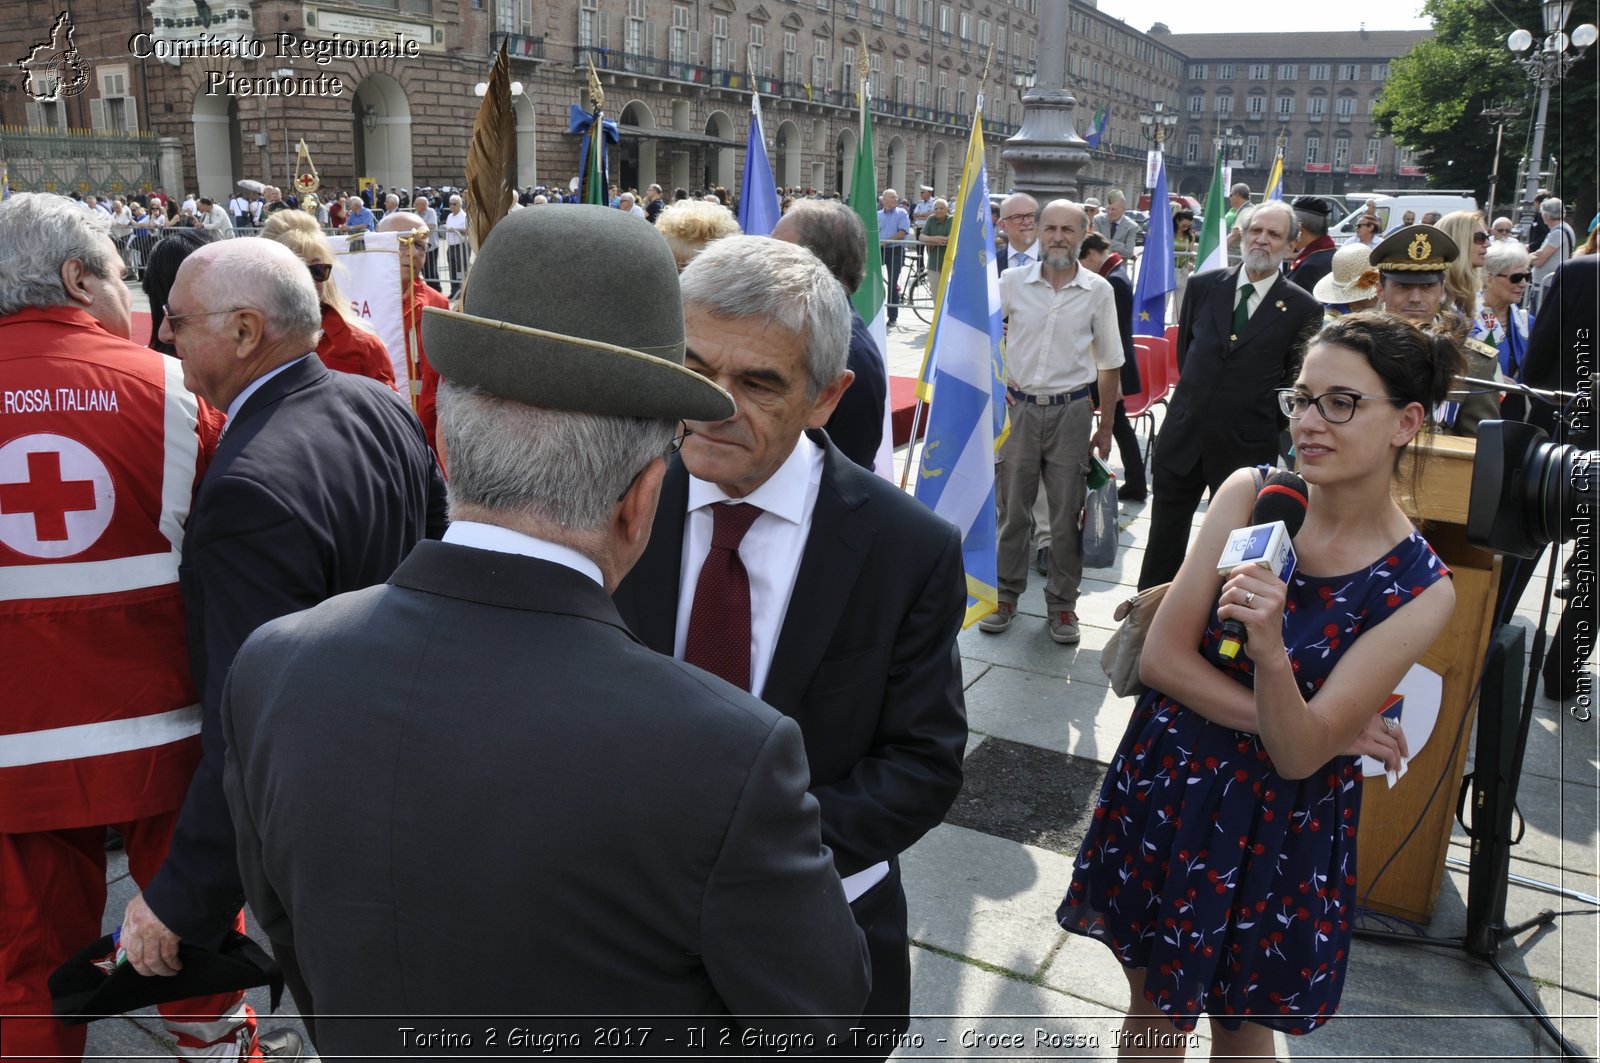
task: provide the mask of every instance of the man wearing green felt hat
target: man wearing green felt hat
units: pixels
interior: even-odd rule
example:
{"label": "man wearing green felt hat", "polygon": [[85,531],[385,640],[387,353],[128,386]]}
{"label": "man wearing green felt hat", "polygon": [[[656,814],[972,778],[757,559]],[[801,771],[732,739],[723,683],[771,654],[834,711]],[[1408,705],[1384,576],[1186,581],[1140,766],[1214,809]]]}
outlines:
{"label": "man wearing green felt hat", "polygon": [[821,832],[797,725],[724,680],[645,648],[621,621],[609,595],[645,549],[667,458],[682,442],[683,422],[727,419],[734,405],[724,390],[684,366],[684,320],[673,256],[650,224],[605,207],[576,206],[508,214],[482,246],[461,311],[427,310],[424,341],[440,375],[440,446],[448,469],[452,525],[444,540],[414,551],[387,586],[340,598],[259,631],[239,656],[227,705],[229,792],[247,891],[304,1011],[318,1015],[312,1035],[322,1055],[405,1054],[393,1019],[378,1024],[352,1015],[430,1016],[419,1028],[483,1037],[484,1020],[441,1022],[433,1016],[520,1015],[519,1028],[564,1033],[557,1015],[680,1016],[654,1024],[649,1054],[705,1051],[705,1037],[844,1034],[865,1001],[870,978],[861,939]]}

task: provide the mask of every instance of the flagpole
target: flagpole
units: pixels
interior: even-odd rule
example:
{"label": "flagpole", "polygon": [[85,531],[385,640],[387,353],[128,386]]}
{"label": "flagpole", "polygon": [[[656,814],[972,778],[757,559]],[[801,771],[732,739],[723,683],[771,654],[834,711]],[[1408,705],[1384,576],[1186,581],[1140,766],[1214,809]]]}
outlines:
{"label": "flagpole", "polygon": [[[943,284],[935,284],[933,318],[924,352],[924,361],[918,384],[931,380],[929,361],[932,354],[945,293]],[[922,386],[918,386],[909,439],[907,460],[902,470],[900,485],[902,491],[907,487],[912,462],[911,455],[916,449],[917,434],[923,412],[927,403]],[[995,42],[991,39],[979,85],[987,85],[995,50]],[[975,100],[975,118],[982,113],[984,94],[980,89]],[[949,245],[946,249],[947,255],[953,255],[957,248]],[[963,187],[962,196],[970,195],[970,190]],[[947,273],[941,269],[941,278]],[[918,454],[918,464],[922,455]]]}

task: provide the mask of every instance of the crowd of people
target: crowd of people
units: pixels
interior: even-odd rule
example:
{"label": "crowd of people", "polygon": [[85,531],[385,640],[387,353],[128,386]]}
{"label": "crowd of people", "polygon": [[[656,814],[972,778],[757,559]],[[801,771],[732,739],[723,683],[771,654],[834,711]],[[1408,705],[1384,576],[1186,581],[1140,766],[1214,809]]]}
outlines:
{"label": "crowd of people", "polygon": [[[186,950],[219,948],[251,905],[320,1053],[411,1055],[360,1015],[609,1014],[703,1016],[716,1033],[841,1040],[831,1054],[885,1059],[909,1025],[911,989],[902,853],[943,820],[960,789],[967,729],[958,638],[968,599],[959,531],[872,471],[881,444],[886,362],[848,298],[863,281],[869,238],[944,253],[952,204],[925,187],[909,209],[885,191],[876,237],[837,198],[791,195],[772,237],[742,235],[725,194],[649,190],[601,205],[548,210],[549,190],[527,189],[468,262],[459,192],[442,219],[426,194],[220,204],[196,197],[189,224],[140,250],[154,324],[149,348],[135,345],[115,205],[20,193],[1,207],[0,362],[6,373],[0,470],[23,469],[0,543],[0,637],[37,664],[0,682],[0,899],[5,923],[34,929],[0,941],[0,1014],[48,1015],[50,972],[100,933],[107,827],[118,829],[139,887],[104,963],[173,982],[162,1012],[181,1055],[292,1060],[311,1050],[290,1031],[263,1034],[242,996],[184,980]],[[1105,942],[1128,974],[1127,1044],[1161,1044],[1210,1015],[1215,1055],[1271,1054],[1271,1032],[1310,1033],[1337,1010],[1351,939],[1361,754],[1396,767],[1407,736],[1374,710],[1441,631],[1454,606],[1449,572],[1406,514],[1399,458],[1435,430],[1469,434],[1492,416],[1555,417],[1547,402],[1502,403],[1496,382],[1557,380],[1564,332],[1594,318],[1594,256],[1559,267],[1546,298],[1573,309],[1531,316],[1519,304],[1539,259],[1467,211],[1335,249],[1315,199],[1255,204],[1236,186],[1230,220],[1240,264],[1189,276],[1177,303],[1178,382],[1147,474],[1121,396],[1140,390],[1131,329],[1139,228],[1121,191],[1081,203],[1013,195],[994,205],[1009,433],[997,457],[999,609],[979,625],[994,636],[1015,627],[1030,565],[1044,574],[1049,637],[1080,642],[1081,512],[1091,456],[1122,452],[1125,500],[1152,503],[1141,587],[1172,584],[1149,636],[1145,681],[1056,915],[1063,928]],[[397,357],[347,308],[327,230],[403,233],[402,312],[417,349]],[[1289,461],[1308,485],[1294,576],[1213,567],[1273,467]],[[84,1030],[49,1019],[4,1019],[8,1056],[80,1056]],[[1544,677],[1552,697],[1576,692],[1584,660],[1567,651]],[[1234,661],[1217,652],[1220,623],[1246,628],[1249,652]],[[437,290],[440,236],[457,291]]]}

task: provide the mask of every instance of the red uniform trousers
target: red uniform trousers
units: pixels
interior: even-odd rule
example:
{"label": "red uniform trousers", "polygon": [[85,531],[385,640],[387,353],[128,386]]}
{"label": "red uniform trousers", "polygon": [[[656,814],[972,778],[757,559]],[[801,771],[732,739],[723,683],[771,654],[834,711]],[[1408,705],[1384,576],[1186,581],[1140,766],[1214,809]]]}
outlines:
{"label": "red uniform trousers", "polygon": [[[41,1018],[0,1018],[0,1059],[32,1060],[47,1057],[82,1057],[88,1026],[68,1026],[53,1017],[47,981],[51,973],[70,956],[101,936],[106,903],[105,826],[0,835],[0,1016],[33,1015]],[[167,1030],[177,1042],[177,1057],[261,1062],[256,1044],[256,1018],[241,992],[230,992],[158,1006]],[[164,860],[178,813],[174,811],[115,825],[123,837],[131,875],[142,888]],[[245,929],[242,911],[236,929]]]}

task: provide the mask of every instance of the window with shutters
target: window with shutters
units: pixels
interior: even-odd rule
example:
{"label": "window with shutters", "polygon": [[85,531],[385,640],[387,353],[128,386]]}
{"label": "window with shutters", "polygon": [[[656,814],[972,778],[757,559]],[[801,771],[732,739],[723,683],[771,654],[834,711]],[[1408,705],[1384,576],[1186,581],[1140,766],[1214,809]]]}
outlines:
{"label": "window with shutters", "polygon": [[959,36],[961,40],[966,41],[971,39],[972,16],[970,12],[962,11],[959,17]]}
{"label": "window with shutters", "polygon": [[1380,164],[1383,150],[1383,141],[1381,137],[1371,137],[1367,140],[1365,159],[1367,165],[1376,166]]}
{"label": "window with shutters", "polygon": [[1233,108],[1233,96],[1226,94],[1220,94],[1215,101],[1215,113],[1219,116],[1227,117],[1231,116]]}
{"label": "window with shutters", "polygon": [[1269,79],[1269,64],[1265,63],[1253,63],[1249,65],[1248,75],[1250,80],[1264,81]]}
{"label": "window with shutters", "polygon": [[600,47],[598,0],[581,0],[578,15],[578,46],[584,48]]}
{"label": "window with shutters", "polygon": [[840,82],[841,86],[849,90],[853,98],[854,93],[859,83],[859,74],[856,68],[856,48],[848,45],[842,48],[841,57],[841,75]]}
{"label": "window with shutters", "polygon": [[749,28],[749,45],[747,53],[748,72],[754,76],[764,76],[767,72],[767,66],[764,45],[764,28],[761,24],[752,23]]}
{"label": "window with shutters", "polygon": [[828,41],[824,39],[817,39],[814,43],[814,54],[812,62],[812,90],[815,93],[829,90],[828,65],[829,61],[828,50]]}
{"label": "window with shutters", "polygon": [[1308,115],[1313,119],[1321,119],[1326,113],[1327,98],[1320,96],[1311,96],[1308,101]]}
{"label": "window with shutters", "polygon": [[871,53],[869,57],[868,96],[875,99],[881,98],[880,88],[882,84],[881,63],[881,55],[877,53]]}
{"label": "window with shutters", "polygon": [[800,79],[801,71],[797,51],[797,35],[793,32],[785,32],[783,36],[783,68],[781,72],[781,80],[788,82],[794,82]]}
{"label": "window with shutters", "polygon": [[987,48],[990,43],[991,37],[991,26],[989,20],[980,20],[978,24],[978,44],[983,48]]}
{"label": "window with shutters", "polygon": [[729,26],[727,17],[723,15],[713,15],[713,24],[711,66],[715,69],[729,69],[729,60],[731,53],[731,42],[729,38]]}
{"label": "window with shutters", "polygon": [[1320,137],[1314,136],[1307,136],[1305,154],[1305,162],[1309,164],[1321,163],[1320,150]]}
{"label": "window with shutters", "polygon": [[1247,113],[1252,118],[1259,118],[1265,114],[1267,110],[1267,96],[1260,94],[1256,94],[1249,97],[1247,103]]}
{"label": "window with shutters", "polygon": [[1218,64],[1216,77],[1221,80],[1233,80],[1236,76],[1236,69],[1235,64],[1230,63]]}
{"label": "window with shutters", "polygon": [[944,71],[939,72],[935,110],[947,113],[950,109],[950,91],[948,83],[948,74]]}
{"label": "window with shutters", "polygon": [[1278,80],[1293,81],[1298,79],[1298,64],[1283,63],[1278,65]]}
{"label": "window with shutters", "polygon": [[1339,79],[1343,81],[1352,81],[1359,80],[1360,72],[1360,64],[1347,63],[1339,65]]}
{"label": "window with shutters", "polygon": [[669,59],[675,63],[685,63],[690,62],[688,45],[690,9],[683,4],[674,4],[671,13],[671,23],[669,35]]}
{"label": "window with shutters", "polygon": [[1310,80],[1315,81],[1325,81],[1329,79],[1329,72],[1330,68],[1328,64],[1313,64],[1310,68]]}
{"label": "window with shutters", "polygon": [[1204,113],[1205,96],[1201,93],[1194,93],[1189,96],[1188,101],[1188,110],[1191,115],[1198,115]]}
{"label": "window with shutters", "polygon": [[1256,166],[1260,158],[1261,140],[1260,135],[1251,135],[1246,137],[1243,162],[1248,166]]}
{"label": "window with shutters", "polygon": [[1292,116],[1295,112],[1295,96],[1287,94],[1278,97],[1276,112],[1280,117]]}
{"label": "window with shutters", "polygon": [[915,86],[914,105],[919,108],[924,108],[928,106],[928,89],[929,85],[926,68],[920,69]]}
{"label": "window with shutters", "polygon": [[1194,163],[1199,161],[1200,153],[1200,133],[1189,133],[1186,138],[1184,158],[1186,163]]}
{"label": "window with shutters", "polygon": [[1354,96],[1340,96],[1336,102],[1336,114],[1343,120],[1348,120],[1354,115],[1356,100]]}
{"label": "window with shutters", "polygon": [[1192,80],[1205,80],[1207,76],[1207,64],[1199,63],[1201,64],[1190,64],[1188,77]]}
{"label": "window with shutters", "polygon": [[893,98],[897,103],[907,98],[907,90],[904,60],[896,58],[894,64],[893,87],[892,85]]}
{"label": "window with shutters", "polygon": [[496,28],[502,32],[530,36],[534,31],[533,0],[496,0]]}
{"label": "window with shutters", "polygon": [[644,16],[645,7],[644,0],[628,0],[628,13],[626,17],[623,50],[627,55],[641,56],[647,54],[646,27]]}
{"label": "window with shutters", "polygon": [[1380,64],[1373,64],[1371,70],[1371,80],[1378,82],[1386,81],[1389,75],[1389,64],[1384,63]]}
{"label": "window with shutters", "polygon": [[965,76],[958,79],[956,103],[956,113],[962,115],[968,114],[968,84]]}
{"label": "window with shutters", "polygon": [[1335,143],[1335,151],[1333,161],[1333,166],[1336,171],[1343,171],[1348,167],[1350,156],[1350,143],[1348,139],[1338,139]]}
{"label": "window with shutters", "polygon": [[953,15],[952,8],[947,5],[941,5],[939,9],[939,31],[944,34],[948,35],[952,29]]}

